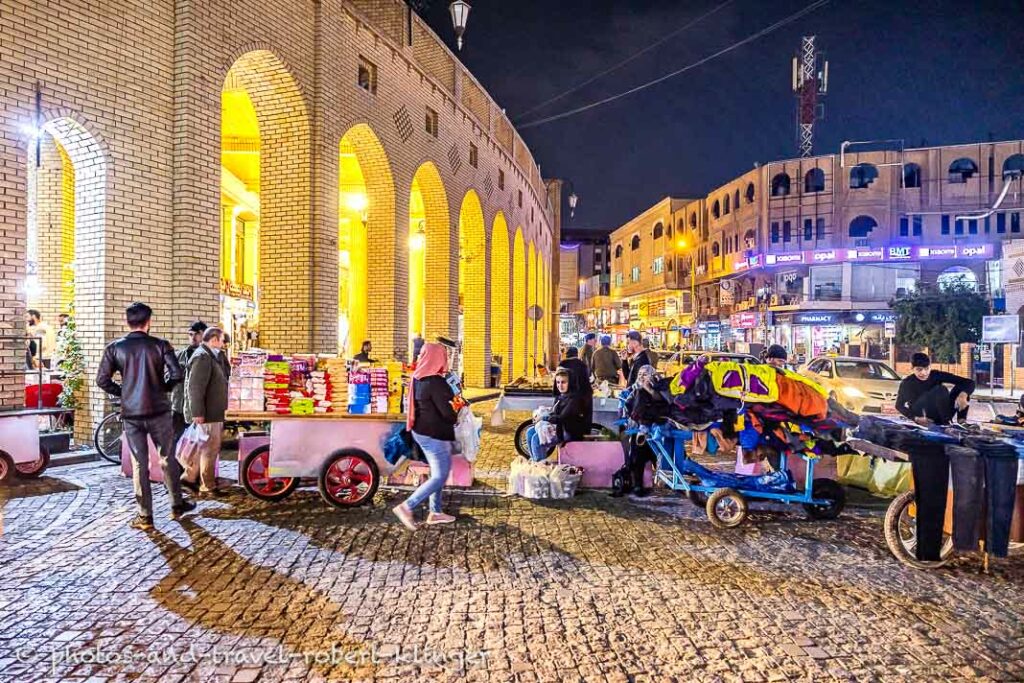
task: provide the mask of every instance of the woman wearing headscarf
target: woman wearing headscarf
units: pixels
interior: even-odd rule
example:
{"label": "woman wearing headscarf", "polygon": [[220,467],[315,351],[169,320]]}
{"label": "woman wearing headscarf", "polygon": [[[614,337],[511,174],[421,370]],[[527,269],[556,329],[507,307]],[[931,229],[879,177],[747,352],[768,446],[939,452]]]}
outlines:
{"label": "woman wearing headscarf", "polygon": [[453,445],[455,441],[455,425],[457,421],[457,411],[453,405],[456,395],[445,377],[448,372],[448,354],[446,348],[438,343],[424,343],[412,378],[407,416],[407,427],[412,433],[413,438],[423,451],[430,468],[430,477],[413,492],[405,502],[393,508],[393,512],[406,527],[414,531],[418,529],[413,516],[415,508],[428,498],[430,511],[425,522],[429,525],[452,523],[456,518],[441,512],[441,492],[450,472]]}

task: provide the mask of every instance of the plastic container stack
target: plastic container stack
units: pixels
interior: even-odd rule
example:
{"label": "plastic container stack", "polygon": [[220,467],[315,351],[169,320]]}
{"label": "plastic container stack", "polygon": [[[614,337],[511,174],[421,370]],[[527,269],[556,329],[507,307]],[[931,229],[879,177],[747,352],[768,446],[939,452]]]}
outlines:
{"label": "plastic container stack", "polygon": [[348,398],[348,413],[353,414],[368,414],[372,413],[371,404],[372,395],[371,384],[371,376],[369,370],[356,369],[349,371],[347,380]]}
{"label": "plastic container stack", "polygon": [[281,355],[270,355],[264,367],[264,387],[265,411],[281,414],[288,414],[290,410],[290,400],[289,389],[290,371],[289,364]]}
{"label": "plastic container stack", "polygon": [[232,371],[229,381],[229,387],[228,410],[235,412],[260,412],[264,410],[264,371],[267,355],[262,352],[249,351],[238,354],[232,360]]}
{"label": "plastic container stack", "polygon": [[318,359],[314,370],[310,373],[312,386],[312,398],[314,402],[314,413],[327,413],[333,411],[332,390],[332,381],[330,372],[327,369],[327,359]]}
{"label": "plastic container stack", "polygon": [[387,368],[375,367],[369,370],[371,394],[371,412],[385,414],[388,412],[389,399],[389,389],[388,372]]}

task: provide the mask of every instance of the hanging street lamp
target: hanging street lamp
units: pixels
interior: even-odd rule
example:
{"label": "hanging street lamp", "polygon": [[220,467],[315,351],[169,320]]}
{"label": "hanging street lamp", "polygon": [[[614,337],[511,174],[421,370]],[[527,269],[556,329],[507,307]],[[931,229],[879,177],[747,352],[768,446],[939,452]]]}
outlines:
{"label": "hanging street lamp", "polygon": [[574,212],[577,205],[579,199],[575,192],[572,192],[568,198],[568,202],[570,209],[570,218],[574,218]]}
{"label": "hanging street lamp", "polygon": [[461,51],[463,43],[462,37],[465,31],[471,7],[468,3],[463,0],[456,0],[450,3],[449,10],[456,35],[458,49]]}

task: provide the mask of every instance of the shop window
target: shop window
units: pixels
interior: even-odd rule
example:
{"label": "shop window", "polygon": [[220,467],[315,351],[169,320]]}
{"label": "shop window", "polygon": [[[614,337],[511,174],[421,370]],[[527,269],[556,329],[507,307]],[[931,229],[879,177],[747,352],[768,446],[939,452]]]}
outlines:
{"label": "shop window", "polygon": [[851,168],[849,186],[852,189],[864,189],[869,187],[878,177],[878,173],[877,169],[873,164],[865,163],[861,163]]}
{"label": "shop window", "polygon": [[853,238],[867,238],[878,224],[871,216],[860,215],[853,219],[849,226],[849,236]]}
{"label": "shop window", "polygon": [[825,219],[820,217],[816,219],[815,228],[816,226],[816,240],[822,240],[826,237],[825,224]]}
{"label": "shop window", "polygon": [[978,173],[977,164],[972,160],[968,158],[960,158],[953,161],[950,165],[948,171],[949,179],[949,183],[954,184],[960,184],[964,183]]}
{"label": "shop window", "polygon": [[805,193],[815,193],[825,191],[825,175],[822,169],[818,168],[813,168],[808,171],[805,176],[805,185],[804,189]]}
{"label": "shop window", "polygon": [[977,277],[973,271],[969,268],[961,266],[955,266],[947,269],[938,275],[936,283],[938,288],[942,290],[965,287],[977,291],[978,285]]}
{"label": "shop window", "polygon": [[748,183],[745,192],[745,197],[748,204],[753,203],[755,198],[755,189],[753,183]]}
{"label": "shop window", "polygon": [[1020,154],[1014,154],[1005,160],[1002,167],[1002,176],[1003,180],[1012,179],[1021,179],[1024,175],[1024,155]]}
{"label": "shop window", "polygon": [[469,165],[475,168],[478,168],[478,149],[476,145],[470,142],[469,147]]}
{"label": "shop window", "polygon": [[771,195],[774,197],[785,196],[790,194],[790,177],[785,172],[775,175],[771,182]]}
{"label": "shop window", "polygon": [[903,166],[902,184],[905,189],[921,188],[921,170],[919,165],[915,163],[908,163]]}
{"label": "shop window", "polygon": [[503,170],[499,169],[498,172],[498,186],[499,190],[505,190],[505,174]]}
{"label": "shop window", "polygon": [[639,249],[641,241],[639,235],[634,235],[631,241],[631,251],[635,251]]}
{"label": "shop window", "polygon": [[813,220],[809,218],[804,219],[803,232],[803,241],[811,241],[813,238]]}
{"label": "shop window", "polygon": [[915,264],[907,264],[896,266],[888,264],[884,265],[852,264],[851,269],[851,298],[858,301],[888,301],[897,296],[897,290],[901,289],[906,290],[908,281],[915,282],[919,276],[919,266]]}
{"label": "shop window", "polygon": [[812,300],[820,301],[837,301],[842,299],[842,265],[829,265],[827,266],[814,266],[810,267],[811,289]]}
{"label": "shop window", "polygon": [[372,94],[376,94],[377,90],[377,66],[361,55],[358,57],[357,80],[357,86]]}
{"label": "shop window", "polygon": [[430,107],[426,107],[425,118],[425,129],[428,134],[435,138],[437,138],[439,134],[439,120],[438,113]]}

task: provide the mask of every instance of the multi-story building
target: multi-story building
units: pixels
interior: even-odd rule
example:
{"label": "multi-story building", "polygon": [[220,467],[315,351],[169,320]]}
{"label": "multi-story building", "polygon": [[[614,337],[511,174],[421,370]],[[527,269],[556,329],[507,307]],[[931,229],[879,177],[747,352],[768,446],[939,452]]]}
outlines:
{"label": "multi-story building", "polygon": [[667,197],[613,232],[610,237],[611,253],[611,300],[598,317],[602,328],[620,337],[631,329],[640,329],[653,337],[658,345],[673,345],[679,342],[682,318],[691,314],[689,286],[692,282],[680,272],[678,257],[679,247],[687,245],[686,238],[678,235],[677,221],[683,207],[693,203],[689,200]]}
{"label": "multi-story building", "polygon": [[609,237],[610,230],[590,229],[563,229],[561,233],[559,283],[560,310],[562,317],[561,329],[566,342],[575,343],[575,337],[581,331],[601,328],[600,313],[609,305],[611,259]]}
{"label": "multi-story building", "polygon": [[[644,251],[643,225],[656,222],[670,200],[663,200],[613,233],[613,302],[628,306],[651,290],[655,270],[671,272],[658,258],[675,259],[674,285],[666,282],[665,289],[685,290],[688,279],[694,293],[694,316],[681,316],[680,326],[691,345],[707,348],[731,347],[756,352],[766,342],[780,342],[803,358],[830,350],[875,357],[887,357],[893,320],[888,301],[922,283],[935,284],[961,279],[993,294],[1001,287],[1000,259],[1002,242],[1022,236],[1024,140],[927,148],[838,154],[774,162],[759,167],[713,190],[703,199],[672,207],[677,240],[650,240],[652,250]],[[643,326],[644,316],[630,317],[631,324]]]}

